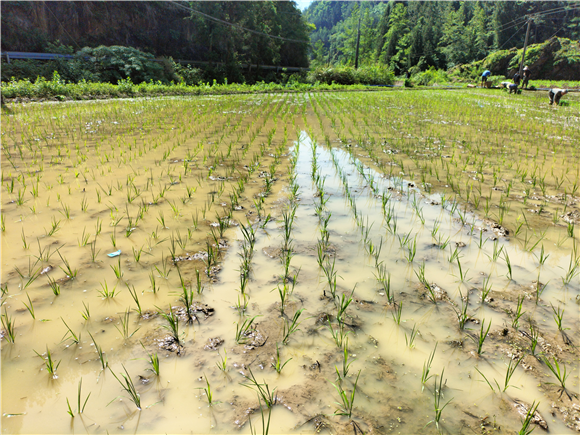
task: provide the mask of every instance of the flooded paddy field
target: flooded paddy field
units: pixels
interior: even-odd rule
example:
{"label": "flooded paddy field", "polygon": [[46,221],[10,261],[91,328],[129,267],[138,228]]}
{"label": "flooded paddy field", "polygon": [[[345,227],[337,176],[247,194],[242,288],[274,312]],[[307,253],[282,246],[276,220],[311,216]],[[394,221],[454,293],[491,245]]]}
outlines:
{"label": "flooded paddy field", "polygon": [[544,94],[515,96],[489,91],[418,91],[206,97],[16,105],[2,115],[2,433],[468,433],[574,433],[580,431],[578,336],[579,329],[580,255],[578,251],[580,116],[577,103],[564,107],[549,107]]}

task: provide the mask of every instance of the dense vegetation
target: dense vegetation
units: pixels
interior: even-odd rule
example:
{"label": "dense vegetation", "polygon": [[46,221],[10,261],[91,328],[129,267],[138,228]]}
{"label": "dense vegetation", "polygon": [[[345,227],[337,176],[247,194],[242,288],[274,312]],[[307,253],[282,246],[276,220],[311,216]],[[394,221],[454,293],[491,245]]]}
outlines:
{"label": "dense vegetation", "polygon": [[440,69],[447,69],[457,65],[481,60],[494,51],[501,49],[522,48],[525,36],[526,15],[534,14],[529,40],[531,44],[544,42],[554,36],[576,39],[580,38],[580,10],[577,3],[558,1],[510,2],[385,2],[381,1],[359,2],[321,1],[312,3],[305,12],[305,18],[317,27],[311,35],[313,64],[354,64],[359,22],[360,26],[360,45],[359,64],[373,64],[378,62],[392,67],[397,75],[413,67],[423,71],[433,67]]}
{"label": "dense vegetation", "polygon": [[[54,52],[60,45],[60,52],[79,53],[76,69],[54,62],[17,62],[17,67],[2,64],[2,80],[12,77],[34,79],[39,75],[50,78],[55,69],[66,80],[77,81],[83,79],[116,82],[118,74],[123,78],[129,77],[136,82],[146,81],[152,78],[166,82],[177,79],[166,65],[154,64],[149,60],[139,60],[147,69],[144,73],[141,65],[130,66],[128,71],[123,71],[124,66],[116,67],[115,62],[103,65],[102,59],[121,56],[125,65],[134,61],[134,54],[124,52],[122,48],[102,48],[99,53],[85,47],[108,47],[123,46],[125,51],[134,48],[157,57],[170,57],[208,63],[201,71],[199,79],[238,82],[276,79],[275,71],[247,68],[246,64],[297,67],[308,67],[308,33],[310,29],[294,2],[258,1],[250,2],[99,2],[2,2],[2,51]],[[176,72],[181,76],[196,75],[196,71],[186,67]],[[94,71],[94,63],[84,61],[87,54],[97,57],[98,71]],[[114,70],[112,78],[107,74]]]}

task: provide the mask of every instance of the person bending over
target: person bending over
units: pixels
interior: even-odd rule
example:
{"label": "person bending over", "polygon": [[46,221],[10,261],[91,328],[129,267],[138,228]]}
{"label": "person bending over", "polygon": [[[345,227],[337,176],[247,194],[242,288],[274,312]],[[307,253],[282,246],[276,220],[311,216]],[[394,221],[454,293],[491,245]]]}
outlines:
{"label": "person bending over", "polygon": [[560,100],[562,96],[568,93],[568,89],[563,89],[553,88],[555,89],[550,89],[549,93],[550,105],[554,104],[558,105],[560,104]]}

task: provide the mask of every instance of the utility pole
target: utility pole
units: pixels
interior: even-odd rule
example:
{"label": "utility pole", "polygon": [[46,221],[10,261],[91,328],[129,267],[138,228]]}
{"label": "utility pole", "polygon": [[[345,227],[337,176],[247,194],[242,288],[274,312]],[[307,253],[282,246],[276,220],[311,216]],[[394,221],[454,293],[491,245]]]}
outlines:
{"label": "utility pole", "polygon": [[360,38],[361,18],[361,12],[360,3],[359,6],[359,20],[358,24],[357,41],[356,46],[355,65],[355,69],[358,69],[359,53]]}
{"label": "utility pole", "polygon": [[528,16],[527,29],[526,34],[521,61],[520,63],[519,72],[520,78],[522,75],[524,65],[525,55],[528,42],[529,35],[531,22],[531,18],[532,17]]}

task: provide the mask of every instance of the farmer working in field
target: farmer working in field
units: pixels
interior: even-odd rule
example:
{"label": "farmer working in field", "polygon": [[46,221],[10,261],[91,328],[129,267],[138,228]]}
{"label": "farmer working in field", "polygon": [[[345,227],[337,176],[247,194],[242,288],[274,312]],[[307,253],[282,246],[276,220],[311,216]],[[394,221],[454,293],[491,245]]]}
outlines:
{"label": "farmer working in field", "polygon": [[560,104],[560,100],[562,96],[568,93],[568,89],[563,89],[553,88],[555,89],[550,89],[549,94],[550,104],[551,106],[554,102],[557,106],[558,105]]}
{"label": "farmer working in field", "polygon": [[481,86],[484,87],[486,82],[487,82],[488,77],[490,77],[491,73],[489,70],[485,70],[482,75],[481,78]]}
{"label": "farmer working in field", "polygon": [[523,70],[523,76],[522,87],[526,89],[527,89],[528,83],[531,76],[531,71],[528,66],[525,66]]}

